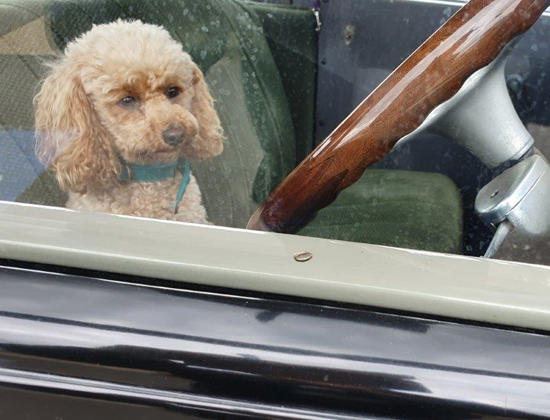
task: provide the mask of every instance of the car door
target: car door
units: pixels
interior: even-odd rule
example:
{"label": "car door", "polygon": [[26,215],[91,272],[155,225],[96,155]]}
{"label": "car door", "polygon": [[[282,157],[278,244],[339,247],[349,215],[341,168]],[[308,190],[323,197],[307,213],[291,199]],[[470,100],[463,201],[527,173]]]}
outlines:
{"label": "car door", "polygon": [[[490,169],[468,151],[445,137],[426,133],[397,148],[296,235],[245,230],[246,221],[271,191],[360,101],[464,2],[351,0],[294,3],[174,0],[145,3],[106,0],[71,2],[9,0],[0,11],[5,29],[0,37],[2,70],[0,86],[8,100],[1,105],[0,213],[0,418],[58,419],[133,418],[327,418],[418,419],[435,418],[546,418],[549,414],[549,275],[544,247],[537,248],[538,264],[483,257],[496,229],[483,221],[473,208],[478,191],[506,168]],[[225,152],[216,160],[192,164],[212,226],[65,208],[66,193],[58,188],[54,177],[34,158],[32,98],[47,68],[40,63],[62,52],[66,43],[93,25],[119,19],[142,19],[166,27],[200,65],[211,90],[226,134]],[[514,106],[543,154],[546,147],[547,104],[548,16],[546,12],[511,52],[505,77]]]}

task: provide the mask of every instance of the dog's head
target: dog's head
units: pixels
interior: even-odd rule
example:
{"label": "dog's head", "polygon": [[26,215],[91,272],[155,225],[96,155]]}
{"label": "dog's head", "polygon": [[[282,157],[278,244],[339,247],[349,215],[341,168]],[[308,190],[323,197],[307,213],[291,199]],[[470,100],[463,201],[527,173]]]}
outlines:
{"label": "dog's head", "polygon": [[182,47],[161,27],[140,22],[119,21],[108,24],[95,26],[91,30],[67,45],[63,57],[53,65],[35,99],[35,123],[38,157],[45,163],[51,163],[61,187],[66,190],[81,192],[91,189],[107,188],[117,182],[121,167],[125,162],[147,164],[175,161],[183,155],[190,159],[206,159],[220,154],[223,150],[222,129],[202,73]]}

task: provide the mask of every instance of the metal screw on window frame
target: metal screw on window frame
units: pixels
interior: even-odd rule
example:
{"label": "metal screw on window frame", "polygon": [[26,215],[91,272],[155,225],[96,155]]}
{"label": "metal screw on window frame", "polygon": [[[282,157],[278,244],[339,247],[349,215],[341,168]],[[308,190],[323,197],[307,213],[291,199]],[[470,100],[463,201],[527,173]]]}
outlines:
{"label": "metal screw on window frame", "polygon": [[294,257],[294,260],[298,262],[305,262],[309,261],[313,258],[313,254],[311,252],[305,251],[300,251],[302,252],[295,253],[293,257]]}

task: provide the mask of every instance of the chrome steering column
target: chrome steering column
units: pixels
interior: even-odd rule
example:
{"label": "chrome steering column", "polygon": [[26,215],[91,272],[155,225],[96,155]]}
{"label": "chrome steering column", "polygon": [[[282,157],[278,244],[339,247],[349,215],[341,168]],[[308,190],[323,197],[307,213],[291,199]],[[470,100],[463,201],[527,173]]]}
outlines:
{"label": "chrome steering column", "polygon": [[505,79],[505,67],[511,44],[491,64],[473,74],[453,97],[433,110],[419,128],[399,141],[398,146],[415,138],[420,134],[426,132],[442,135],[461,145],[477,157],[490,168],[509,167],[480,190],[475,202],[475,210],[482,220],[496,228],[496,232],[486,253],[485,257],[549,264],[550,260],[550,166],[545,158],[534,149],[534,141],[517,114],[509,96]]}
{"label": "chrome steering column", "polygon": [[550,263],[550,166],[544,157],[538,154],[533,154],[502,173],[481,189],[476,198],[475,205],[476,211],[485,222],[494,226],[498,226],[494,237],[485,255],[487,257],[546,264]]}

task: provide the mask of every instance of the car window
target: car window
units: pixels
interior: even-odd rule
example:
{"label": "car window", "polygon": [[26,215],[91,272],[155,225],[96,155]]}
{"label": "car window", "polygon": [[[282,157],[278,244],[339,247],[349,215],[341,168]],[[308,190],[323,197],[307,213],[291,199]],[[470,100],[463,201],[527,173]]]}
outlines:
{"label": "car window", "polygon": [[[0,201],[14,203],[72,210],[71,225],[79,214],[87,221],[92,213],[122,216],[126,227],[132,218],[195,224],[211,233],[218,227],[245,230],[251,218],[299,163],[324,149],[323,142],[356,107],[464,3],[450,1],[364,2],[286,2],[158,0],[148,2],[99,0],[68,2],[49,0],[5,0],[0,11],[0,126]],[[550,181],[546,157],[550,152],[549,13],[544,13],[532,29],[504,50],[497,59],[474,74],[456,95],[427,115],[418,115],[424,123],[401,139],[387,155],[373,164],[332,202],[283,233],[326,240],[386,246],[451,255],[541,264],[548,264]],[[3,215],[13,217],[13,205]],[[308,252],[295,258],[308,261]],[[295,191],[296,201],[305,192]]]}

